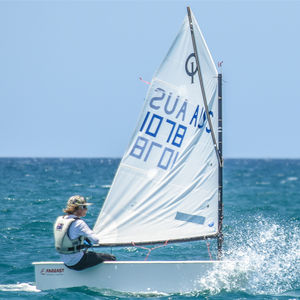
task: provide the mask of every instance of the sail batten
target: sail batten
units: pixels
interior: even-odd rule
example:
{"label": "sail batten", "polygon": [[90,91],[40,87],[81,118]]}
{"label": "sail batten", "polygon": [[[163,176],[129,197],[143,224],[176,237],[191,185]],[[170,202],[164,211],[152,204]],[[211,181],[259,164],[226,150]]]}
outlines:
{"label": "sail batten", "polygon": [[137,244],[151,244],[169,241],[189,241],[218,236],[218,192],[219,166],[213,141],[211,137],[211,131],[218,132],[218,76],[215,65],[202,34],[193,15],[194,31],[199,56],[198,61],[201,66],[203,85],[207,101],[206,109],[197,73],[198,69],[189,27],[189,18],[185,17],[183,24],[175,40],[162,63],[153,78],[149,87],[142,112],[132,138],[119,166],[112,185],[93,230],[99,237],[102,245],[115,246]]}

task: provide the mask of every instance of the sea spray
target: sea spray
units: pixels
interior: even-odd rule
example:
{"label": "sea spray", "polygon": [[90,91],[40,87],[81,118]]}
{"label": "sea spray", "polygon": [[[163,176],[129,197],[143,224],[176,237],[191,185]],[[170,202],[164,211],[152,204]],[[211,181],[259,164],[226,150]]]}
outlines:
{"label": "sea spray", "polygon": [[222,260],[227,262],[214,268],[206,277],[199,279],[198,286],[201,290],[207,290],[212,294],[216,294],[222,291],[232,292],[236,291],[259,295],[278,295],[297,288],[300,279],[300,231],[298,222],[294,220],[287,224],[279,223],[271,219],[265,218],[261,216],[257,216],[250,220],[240,221],[236,222],[236,230],[233,231],[230,236],[225,236],[225,247]]}

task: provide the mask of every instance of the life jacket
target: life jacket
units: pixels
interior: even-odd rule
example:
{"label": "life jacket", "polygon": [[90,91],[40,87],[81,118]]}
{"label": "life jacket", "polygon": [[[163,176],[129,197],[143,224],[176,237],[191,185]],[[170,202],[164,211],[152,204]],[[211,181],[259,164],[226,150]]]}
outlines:
{"label": "life jacket", "polygon": [[61,216],[59,217],[58,217],[54,225],[54,231],[55,247],[58,252],[62,254],[70,254],[79,252],[81,249],[85,248],[84,243],[84,236],[81,236],[75,239],[71,239],[69,236],[69,230],[72,223],[78,219],[80,219],[79,217],[69,218],[64,217],[66,216]]}

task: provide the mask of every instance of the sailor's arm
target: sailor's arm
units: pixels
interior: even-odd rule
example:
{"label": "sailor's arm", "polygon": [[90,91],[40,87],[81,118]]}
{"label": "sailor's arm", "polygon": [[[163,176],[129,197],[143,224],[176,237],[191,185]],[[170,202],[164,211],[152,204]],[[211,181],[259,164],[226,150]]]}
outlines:
{"label": "sailor's arm", "polygon": [[94,244],[99,244],[99,239],[96,235],[83,220],[79,220],[75,223],[77,223],[75,226],[81,235],[87,238]]}

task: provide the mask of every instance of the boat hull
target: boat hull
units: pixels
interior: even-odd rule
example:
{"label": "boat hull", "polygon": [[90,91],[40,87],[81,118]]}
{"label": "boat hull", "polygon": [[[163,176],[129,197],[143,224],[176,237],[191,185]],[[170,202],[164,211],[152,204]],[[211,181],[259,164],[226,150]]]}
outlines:
{"label": "boat hull", "polygon": [[61,262],[34,262],[36,285],[37,289],[42,290],[65,288],[84,286],[102,289],[109,289],[122,292],[143,293],[156,292],[169,293],[188,292],[199,289],[199,283],[202,278],[208,275],[213,268],[220,265],[222,261],[151,261],[147,262],[143,261],[121,261],[117,262],[105,262],[96,266],[80,271],[76,271],[69,269]]}

